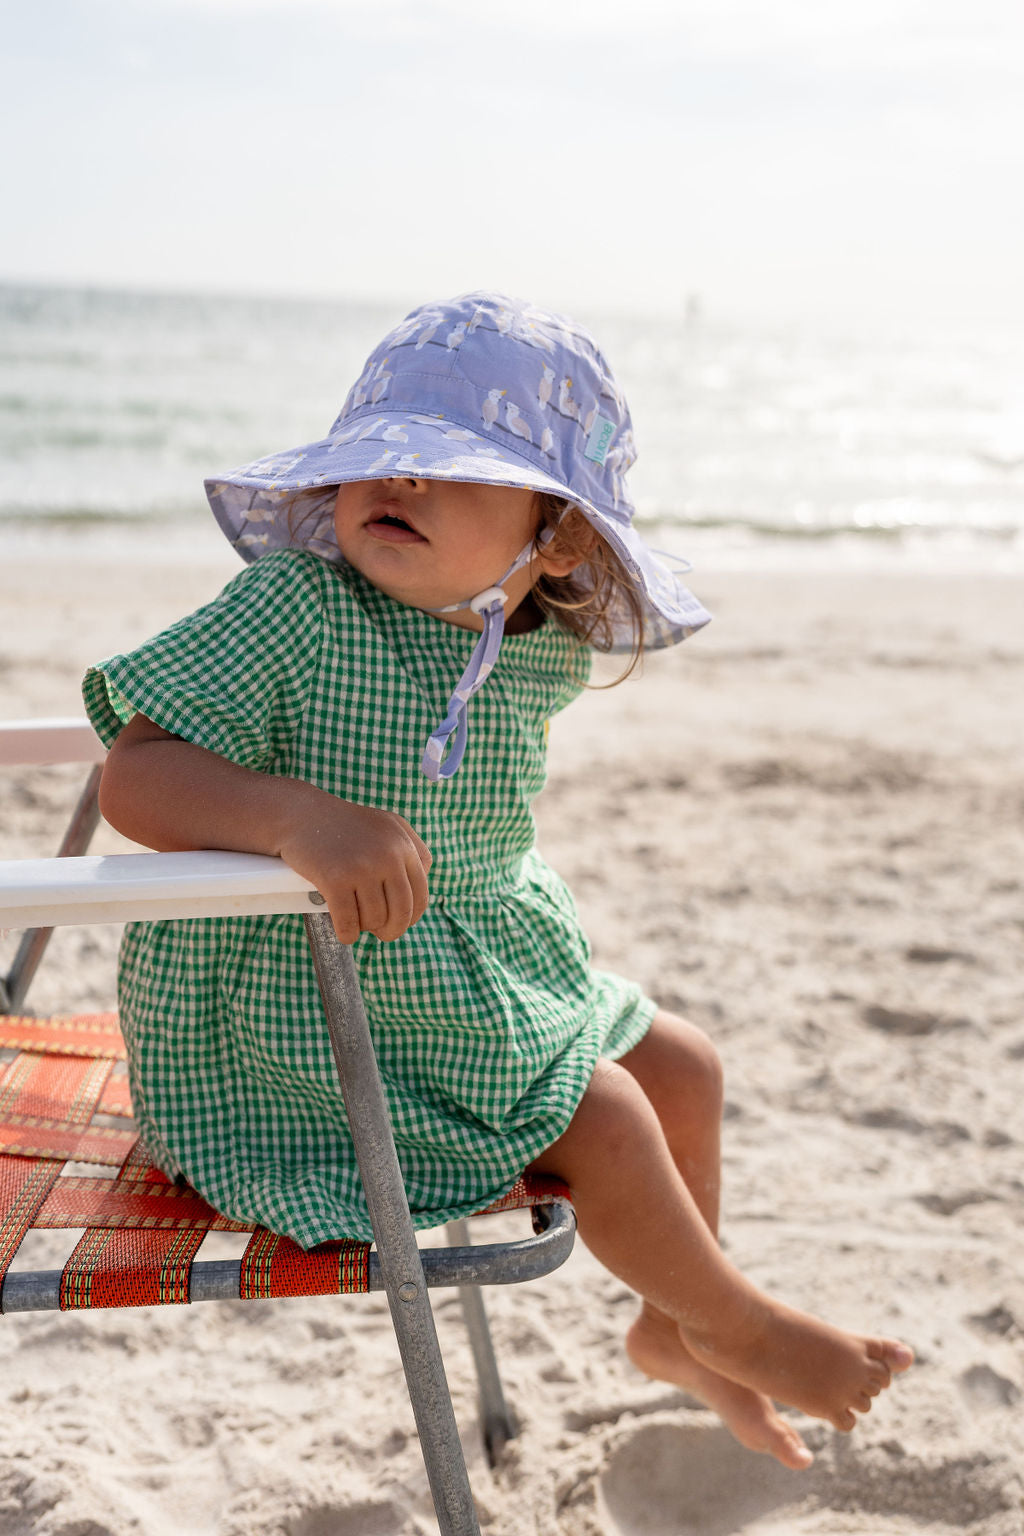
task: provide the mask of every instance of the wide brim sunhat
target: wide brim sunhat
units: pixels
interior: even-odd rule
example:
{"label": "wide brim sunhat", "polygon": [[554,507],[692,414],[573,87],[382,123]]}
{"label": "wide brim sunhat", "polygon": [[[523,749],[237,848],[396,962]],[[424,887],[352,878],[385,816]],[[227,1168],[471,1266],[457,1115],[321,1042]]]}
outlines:
{"label": "wide brim sunhat", "polygon": [[[343,562],[332,525],[336,487],[342,483],[400,476],[525,488],[556,497],[578,508],[621,561],[641,597],[647,647],[674,645],[709,621],[709,613],[634,526],[635,511],[623,478],[636,456],[629,410],[594,340],[572,321],[499,294],[479,292],[412,311],[374,351],[327,435],[303,446],[272,454],[206,482],[207,495],[221,528],[244,560],[252,561],[279,547],[302,547],[330,561]],[[627,614],[612,615],[613,649],[633,647],[633,635]],[[575,575],[580,586],[591,580],[585,565]]]}

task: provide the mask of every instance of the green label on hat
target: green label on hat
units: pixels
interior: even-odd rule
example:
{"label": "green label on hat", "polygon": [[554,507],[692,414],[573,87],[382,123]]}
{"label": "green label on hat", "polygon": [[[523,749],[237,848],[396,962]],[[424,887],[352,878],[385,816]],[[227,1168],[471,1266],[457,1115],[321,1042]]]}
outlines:
{"label": "green label on hat", "polygon": [[603,467],[605,462],[605,458],[615,432],[615,425],[613,421],[600,415],[596,415],[584,451],[584,457],[595,462]]}

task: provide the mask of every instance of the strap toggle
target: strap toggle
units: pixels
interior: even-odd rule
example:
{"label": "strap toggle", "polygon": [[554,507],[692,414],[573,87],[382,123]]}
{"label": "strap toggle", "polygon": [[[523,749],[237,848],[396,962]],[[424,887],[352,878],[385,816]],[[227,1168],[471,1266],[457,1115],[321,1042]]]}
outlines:
{"label": "strap toggle", "polygon": [[483,614],[492,604],[499,603],[503,607],[508,603],[508,595],[500,586],[492,586],[469,600],[469,608],[477,615]]}

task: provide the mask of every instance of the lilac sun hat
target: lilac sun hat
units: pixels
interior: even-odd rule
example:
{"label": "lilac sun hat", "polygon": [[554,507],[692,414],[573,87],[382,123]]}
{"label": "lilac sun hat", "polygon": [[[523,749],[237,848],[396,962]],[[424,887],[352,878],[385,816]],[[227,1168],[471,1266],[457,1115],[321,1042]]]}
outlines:
{"label": "lilac sun hat", "polygon": [[556,495],[577,506],[624,563],[644,598],[648,646],[671,646],[708,622],[710,615],[633,527],[635,511],[623,478],[636,457],[630,413],[607,364],[589,334],[570,320],[496,293],[476,292],[414,310],[375,349],[327,435],[302,447],[276,453],[205,482],[210,503],[223,531],[244,559],[251,561],[277,547],[304,547],[331,560],[341,561],[333,530],[333,499],[326,490],[343,482],[400,476],[526,487]]}
{"label": "lilac sun hat", "polygon": [[[551,494],[577,507],[619,558],[641,594],[647,647],[672,646],[708,622],[710,615],[633,526],[634,510],[623,476],[636,457],[630,413],[610,370],[590,335],[573,321],[501,294],[481,291],[413,310],[372,353],[327,436],[304,446],[268,456],[204,483],[210,503],[224,534],[248,562],[280,547],[301,547],[340,564],[333,522],[335,489],[340,483],[398,476],[524,487]],[[455,691],[446,727],[458,716],[459,739],[442,769],[439,764],[451,732],[435,731],[424,768],[430,777],[447,777],[458,767],[465,739],[465,705],[490,671],[501,635],[501,603],[495,615],[476,604],[485,594],[466,594],[486,621],[480,652]],[[613,649],[633,646],[628,615],[612,616]],[[587,585],[587,566],[574,573],[577,584]],[[498,588],[511,572],[495,573]]]}

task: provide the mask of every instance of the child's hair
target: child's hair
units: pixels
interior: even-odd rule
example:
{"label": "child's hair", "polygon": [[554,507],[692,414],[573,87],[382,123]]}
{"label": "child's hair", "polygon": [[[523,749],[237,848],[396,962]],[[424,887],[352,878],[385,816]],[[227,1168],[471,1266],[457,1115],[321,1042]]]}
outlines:
{"label": "child's hair", "polygon": [[287,510],[286,521],[289,543],[294,546],[306,547],[326,558],[330,558],[333,544],[333,557],[337,560],[338,554],[333,532],[334,509],[339,489],[337,483],[317,486],[298,492],[291,497]]}
{"label": "child's hair", "polygon": [[544,613],[550,613],[575,635],[598,651],[622,650],[621,640],[616,644],[615,628],[627,620],[632,633],[628,665],[608,686],[613,686],[629,677],[643,658],[645,629],[643,607],[636,584],[617,555],[578,508],[551,493],[538,493],[537,500],[540,516],[538,535],[548,528],[554,531],[547,549],[576,556],[588,567],[591,581],[580,582],[574,572],[564,577],[542,576],[533,589],[533,598]]}

